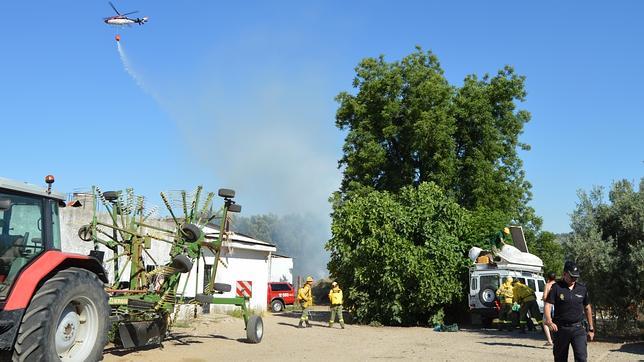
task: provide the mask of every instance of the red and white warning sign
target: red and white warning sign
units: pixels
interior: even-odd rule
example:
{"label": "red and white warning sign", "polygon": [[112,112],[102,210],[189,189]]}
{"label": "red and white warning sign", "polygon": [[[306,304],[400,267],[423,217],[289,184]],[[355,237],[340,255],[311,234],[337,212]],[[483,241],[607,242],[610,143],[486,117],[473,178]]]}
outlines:
{"label": "red and white warning sign", "polygon": [[237,281],[236,284],[236,295],[239,297],[252,297],[252,281]]}

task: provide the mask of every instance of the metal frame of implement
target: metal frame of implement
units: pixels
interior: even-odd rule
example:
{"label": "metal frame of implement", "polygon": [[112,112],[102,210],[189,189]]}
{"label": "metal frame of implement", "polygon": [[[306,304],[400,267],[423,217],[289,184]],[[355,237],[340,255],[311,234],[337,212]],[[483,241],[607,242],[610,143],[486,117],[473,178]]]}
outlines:
{"label": "metal frame of implement", "polygon": [[[153,225],[148,221],[154,211],[144,211],[144,197],[135,196],[132,190],[103,192],[97,187],[93,187],[94,201],[94,211],[91,223],[80,228],[78,235],[82,240],[94,242],[94,255],[102,259],[103,253],[97,250],[100,243],[113,251],[113,257],[104,262],[113,262],[114,284],[106,289],[110,295],[109,303],[112,308],[112,318],[115,323],[112,329],[112,340],[128,348],[138,347],[160,343],[171,324],[170,315],[179,304],[184,304],[184,295],[193,264],[203,258],[203,248],[208,249],[216,256],[208,284],[203,293],[196,295],[194,301],[201,303],[241,306],[248,339],[251,343],[259,343],[263,336],[263,323],[260,317],[251,313],[248,297],[216,297],[212,294],[229,291],[231,286],[214,282],[223,242],[228,236],[228,212],[241,212],[241,207],[233,201],[235,191],[221,188],[217,194],[225,200],[221,212],[213,215],[210,210],[215,193],[208,193],[200,207],[202,187],[198,186],[192,195],[192,200],[188,202],[188,193],[180,191],[180,203],[184,218],[177,218],[166,193],[160,195],[175,225],[175,230]],[[152,239],[170,244],[170,262],[159,266],[148,251],[152,245]],[[218,239],[207,242],[201,228],[216,218],[222,219]],[[176,297],[182,272],[188,274],[180,298]],[[109,222],[100,221],[99,205],[105,209]],[[128,263],[131,270],[126,283],[120,281]],[[155,269],[147,270],[143,257],[144,253],[152,262]],[[126,262],[119,266],[119,260],[124,258]]]}

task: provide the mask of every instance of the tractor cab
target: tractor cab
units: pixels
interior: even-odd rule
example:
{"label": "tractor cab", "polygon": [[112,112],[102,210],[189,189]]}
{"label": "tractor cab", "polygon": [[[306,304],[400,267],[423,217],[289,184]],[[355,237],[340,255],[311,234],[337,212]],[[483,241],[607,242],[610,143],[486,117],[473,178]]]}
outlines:
{"label": "tractor cab", "polygon": [[35,258],[48,249],[60,249],[59,205],[64,205],[64,195],[45,190],[35,185],[0,178],[0,301],[6,299],[13,283],[21,270]]}

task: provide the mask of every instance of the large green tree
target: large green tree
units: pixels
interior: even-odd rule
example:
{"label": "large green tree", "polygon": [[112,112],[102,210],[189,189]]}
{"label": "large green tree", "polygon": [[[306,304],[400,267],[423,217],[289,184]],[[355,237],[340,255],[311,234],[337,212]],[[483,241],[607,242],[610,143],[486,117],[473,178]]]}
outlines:
{"label": "large green tree", "polygon": [[384,191],[370,191],[356,195],[336,206],[333,213],[332,238],[326,245],[331,255],[329,268],[345,290],[346,305],[359,321],[366,323],[375,321],[390,325],[424,324],[445,305],[462,296],[463,289],[460,278],[468,262],[465,256],[467,246],[464,240],[468,230],[468,213],[449,197],[435,183],[421,183],[418,187],[410,186],[405,187],[395,194]]}

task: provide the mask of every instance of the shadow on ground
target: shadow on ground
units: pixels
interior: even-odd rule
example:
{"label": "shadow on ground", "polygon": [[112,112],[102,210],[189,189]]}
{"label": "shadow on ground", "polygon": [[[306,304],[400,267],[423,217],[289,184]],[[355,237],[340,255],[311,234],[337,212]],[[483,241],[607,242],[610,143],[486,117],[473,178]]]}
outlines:
{"label": "shadow on ground", "polygon": [[112,355],[121,357],[132,353],[157,349],[163,349],[165,345],[171,344],[179,346],[188,346],[194,344],[203,344],[202,339],[218,339],[234,341],[245,344],[250,343],[246,338],[231,339],[231,338],[225,336],[213,334],[205,335],[195,335],[178,332],[176,333],[170,333],[170,335],[164,339],[162,344],[153,345],[136,348],[127,349],[117,346],[106,347],[103,353],[105,355]]}
{"label": "shadow on ground", "polygon": [[463,331],[474,332],[484,335],[486,339],[525,339],[540,340],[545,343],[546,339],[544,332],[539,328],[533,331],[529,331],[525,333],[521,333],[518,329],[511,331],[501,331],[497,329],[482,328],[475,326],[464,326],[460,329]]}
{"label": "shadow on ground", "polygon": [[[311,311],[311,316],[310,320],[313,321],[325,323],[325,324],[329,322],[330,318],[330,311],[322,309],[322,307],[317,307],[321,309]],[[287,311],[280,313],[274,313],[273,315],[284,317],[291,318],[299,320],[301,316],[301,311]],[[343,311],[343,318],[346,324],[353,324],[354,320],[349,312]],[[337,323],[337,316],[336,321]]]}
{"label": "shadow on ground", "polygon": [[298,326],[298,322],[289,323],[279,322],[276,324],[281,325],[287,326],[295,328],[299,328]]}
{"label": "shadow on ground", "polygon": [[497,346],[518,347],[526,348],[541,349],[551,349],[551,347],[545,347],[547,346],[541,347],[524,344],[518,343],[498,342],[478,342],[478,343],[491,346]]}
{"label": "shadow on ground", "polygon": [[644,342],[638,342],[636,343],[626,343],[624,344],[618,349],[611,350],[611,352],[621,352],[634,354],[642,356],[644,356]]}

